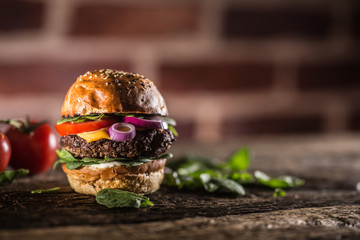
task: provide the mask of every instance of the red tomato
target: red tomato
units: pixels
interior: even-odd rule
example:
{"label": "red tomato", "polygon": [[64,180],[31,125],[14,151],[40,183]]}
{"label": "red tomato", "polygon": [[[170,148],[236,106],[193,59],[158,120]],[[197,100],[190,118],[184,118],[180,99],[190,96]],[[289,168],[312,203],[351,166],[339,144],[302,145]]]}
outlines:
{"label": "red tomato", "polygon": [[76,123],[66,122],[61,124],[55,125],[56,129],[60,135],[61,136],[63,136],[71,134],[76,134],[84,132],[89,132],[97,130],[106,127],[110,126],[116,122],[118,121],[114,119],[106,119],[104,120],[100,120],[88,121]]}
{"label": "red tomato", "polygon": [[7,137],[2,133],[0,133],[0,172],[3,172],[6,168],[9,162],[11,154],[11,150],[10,143]]}
{"label": "red tomato", "polygon": [[43,124],[28,134],[28,133],[21,132],[17,129],[11,126],[6,132],[11,144],[12,152],[10,162],[10,166],[16,169],[20,168],[29,169],[30,174],[35,174],[43,172],[49,169],[57,158],[56,150],[58,149],[58,143],[55,132],[52,129],[48,124]]}

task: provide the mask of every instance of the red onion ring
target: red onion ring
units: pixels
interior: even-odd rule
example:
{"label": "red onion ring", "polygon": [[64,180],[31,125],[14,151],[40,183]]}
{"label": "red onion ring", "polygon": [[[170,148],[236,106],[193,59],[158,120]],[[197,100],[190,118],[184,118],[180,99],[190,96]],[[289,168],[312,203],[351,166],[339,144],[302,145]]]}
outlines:
{"label": "red onion ring", "polygon": [[130,117],[126,116],[125,118],[124,116],[124,122],[133,124],[135,127],[149,129],[168,129],[168,124],[164,121],[157,119],[142,119],[134,117]]}
{"label": "red onion ring", "polygon": [[112,125],[111,126],[108,131],[109,133],[110,138],[115,141],[128,141],[132,139],[136,136],[136,132],[135,128],[132,124],[126,123],[121,123],[116,123]]}

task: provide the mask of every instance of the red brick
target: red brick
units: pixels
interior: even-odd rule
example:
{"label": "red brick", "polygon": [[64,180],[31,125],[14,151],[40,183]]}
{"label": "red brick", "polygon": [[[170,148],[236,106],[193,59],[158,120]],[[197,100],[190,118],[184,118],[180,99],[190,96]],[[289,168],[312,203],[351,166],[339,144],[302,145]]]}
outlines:
{"label": "red brick", "polygon": [[52,62],[37,62],[35,63],[31,63],[19,65],[1,64],[0,62],[0,93],[26,93],[47,92],[66,91],[79,75],[91,70],[106,68],[112,68],[122,70],[130,71],[129,64],[120,62],[78,63],[70,64],[72,63]]}
{"label": "red brick", "polygon": [[196,6],[183,4],[179,5],[161,4],[162,5],[147,4],[143,4],[136,6],[120,5],[102,4],[98,3],[79,6],[75,11],[74,17],[72,21],[73,24],[70,31],[71,35],[100,35],[111,36],[115,35],[124,37],[129,36],[152,36],[161,35],[178,34],[190,32],[194,32],[197,28],[199,11]]}
{"label": "red brick", "polygon": [[32,1],[10,0],[2,0],[0,3],[0,32],[7,32],[21,30],[30,30],[37,29],[42,27],[44,22],[45,7],[43,2]]}
{"label": "red brick", "polygon": [[324,10],[306,9],[282,8],[276,8],[248,9],[229,7],[224,14],[224,35],[228,38],[261,37],[284,36],[288,36],[318,38],[328,36],[332,25],[332,20],[329,12]]}
{"label": "red brick", "polygon": [[299,81],[299,87],[304,90],[323,89],[329,90],[348,89],[356,87],[360,87],[360,60],[346,60],[344,61],[331,62],[321,63],[305,63],[300,66]]}
{"label": "red brick", "polygon": [[220,62],[216,63],[197,63],[191,64],[187,63],[183,64],[163,64],[160,69],[161,73],[161,88],[166,90],[175,91],[209,90],[211,91],[230,90],[240,90],[265,89],[271,87],[273,80],[273,67],[271,64],[263,63],[225,62]]}
{"label": "red brick", "polygon": [[230,136],[237,137],[241,135],[262,134],[292,134],[315,133],[324,132],[324,119],[319,116],[309,116],[267,116],[245,120],[243,119],[226,120],[223,124],[223,132],[224,136]]}

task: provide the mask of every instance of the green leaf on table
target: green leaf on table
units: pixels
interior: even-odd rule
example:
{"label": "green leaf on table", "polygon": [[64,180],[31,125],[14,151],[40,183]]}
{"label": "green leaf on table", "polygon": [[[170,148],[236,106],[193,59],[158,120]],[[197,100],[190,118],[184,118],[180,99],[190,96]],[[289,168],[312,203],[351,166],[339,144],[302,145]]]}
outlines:
{"label": "green leaf on table", "polygon": [[[259,184],[274,188],[287,188],[299,186],[304,184],[304,180],[290,176],[283,176],[276,178],[272,178],[260,171],[255,171],[255,177],[246,170],[250,167],[250,154],[248,149],[243,148],[238,150],[229,158],[227,162],[221,164],[217,164],[211,159],[206,157],[190,155],[186,155],[168,163],[165,173],[164,184],[181,189],[183,188],[191,190],[204,189],[209,192],[229,192],[236,193],[244,196],[245,192],[243,185],[250,185]],[[276,191],[276,195],[281,196],[286,193],[282,189]]]}
{"label": "green leaf on table", "polygon": [[32,189],[31,194],[36,194],[49,193],[56,192],[60,190],[60,187],[56,187],[55,188],[45,189],[41,189],[33,190]]}
{"label": "green leaf on table", "polygon": [[239,171],[231,173],[230,178],[231,179],[239,183],[243,184],[252,183],[254,182],[254,178],[253,175],[247,172],[243,171]]}
{"label": "green leaf on table", "polygon": [[232,192],[236,193],[240,195],[245,195],[245,190],[241,184],[237,183],[237,182],[230,179],[224,178],[217,178],[213,181],[218,185],[220,190],[227,192]]}
{"label": "green leaf on table", "polygon": [[265,186],[272,188],[287,188],[300,186],[304,184],[305,182],[304,180],[291,176],[281,176],[276,178],[272,178],[266,174],[260,171],[255,171],[255,173],[254,174],[259,183]]}
{"label": "green leaf on table", "polygon": [[176,171],[173,171],[169,168],[165,167],[165,171],[164,178],[163,182],[167,185],[173,187],[179,187],[181,184],[181,180]]}
{"label": "green leaf on table", "polygon": [[275,197],[280,197],[278,196],[282,197],[287,195],[286,191],[280,188],[275,188],[273,195]]}
{"label": "green leaf on table", "polygon": [[11,170],[5,171],[0,173],[0,186],[8,185],[9,184],[13,182],[16,178],[21,176],[25,176],[29,174],[29,170],[25,169],[19,169],[15,170]]}
{"label": "green leaf on table", "polygon": [[243,171],[248,169],[250,165],[249,149],[243,148],[235,152],[236,153],[232,155],[229,160],[224,166],[225,168],[229,168],[234,171]]}
{"label": "green leaf on table", "polygon": [[231,192],[236,193],[240,195],[244,195],[245,191],[239,182],[233,180],[228,178],[225,174],[221,172],[221,168],[215,169],[208,167],[214,165],[204,164],[203,159],[196,158],[201,161],[194,161],[195,158],[192,158],[191,160],[185,163],[184,161],[176,171],[174,171],[168,168],[165,174],[164,183],[170,186],[177,186],[179,189],[184,188],[191,190],[202,188],[209,192],[214,192],[218,191],[223,192]]}
{"label": "green leaf on table", "polygon": [[107,206],[108,208],[127,207],[140,208],[149,206],[151,207],[155,205],[147,198],[147,197],[136,194],[132,192],[124,191],[117,189],[104,189],[100,191],[99,191],[96,196],[96,201],[100,204]]}

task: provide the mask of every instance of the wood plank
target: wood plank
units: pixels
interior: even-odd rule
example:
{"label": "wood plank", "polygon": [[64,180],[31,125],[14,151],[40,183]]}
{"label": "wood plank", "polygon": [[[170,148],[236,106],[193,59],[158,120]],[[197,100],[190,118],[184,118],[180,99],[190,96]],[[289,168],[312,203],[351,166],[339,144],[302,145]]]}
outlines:
{"label": "wood plank", "polygon": [[[335,238],[357,239],[360,235],[360,195],[355,188],[358,178],[360,154],[359,147],[359,138],[352,137],[331,138],[303,137],[290,140],[278,139],[277,141],[265,140],[249,142],[252,150],[257,154],[253,162],[253,169],[261,169],[271,174],[288,173],[305,178],[306,184],[302,187],[288,191],[288,196],[276,198],[272,197],[272,190],[256,187],[247,187],[247,196],[238,196],[222,194],[210,194],[203,191],[182,191],[164,186],[150,197],[155,204],[153,208],[135,209],[110,209],[96,203],[95,197],[74,193],[68,185],[64,174],[59,170],[36,176],[20,179],[10,185],[0,188],[0,239],[78,239],[84,237],[91,239],[117,239],[121,238],[134,239],[227,239],[231,238],[246,239],[306,239],[310,238],[323,239]],[[56,193],[30,194],[31,189],[50,188],[60,186],[61,190]],[[220,156],[234,145],[225,145],[211,146],[211,151],[218,151],[214,155]],[[175,150],[175,154],[183,152],[188,144],[184,144]],[[199,145],[194,145],[191,150],[207,150]]]}

